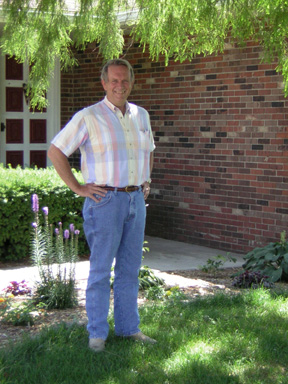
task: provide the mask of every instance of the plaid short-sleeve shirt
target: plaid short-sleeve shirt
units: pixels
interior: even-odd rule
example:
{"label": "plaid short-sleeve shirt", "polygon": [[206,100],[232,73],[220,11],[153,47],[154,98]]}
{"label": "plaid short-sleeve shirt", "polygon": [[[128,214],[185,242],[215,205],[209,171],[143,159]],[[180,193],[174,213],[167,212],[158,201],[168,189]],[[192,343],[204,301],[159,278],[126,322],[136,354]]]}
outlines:
{"label": "plaid short-sleeve shirt", "polygon": [[51,142],[57,147],[68,157],[79,148],[81,153],[81,170],[85,183],[90,183],[101,184],[118,187],[124,187],[128,185],[140,185],[150,177],[150,154],[155,148],[148,112],[144,109],[131,103],[126,102],[126,114],[123,116],[120,110],[110,103],[105,96],[105,99],[98,103],[82,110],[75,114],[71,120],[58,134]]}

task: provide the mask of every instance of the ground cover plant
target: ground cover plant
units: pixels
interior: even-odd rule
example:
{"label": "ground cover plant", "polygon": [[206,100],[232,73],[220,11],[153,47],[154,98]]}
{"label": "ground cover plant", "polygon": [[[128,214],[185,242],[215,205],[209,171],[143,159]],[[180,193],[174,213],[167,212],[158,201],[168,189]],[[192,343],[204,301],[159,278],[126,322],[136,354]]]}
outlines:
{"label": "ground cover plant", "polygon": [[243,268],[246,272],[246,270],[256,272],[260,271],[264,277],[265,275],[270,282],[275,282],[279,280],[283,280],[288,281],[288,242],[286,238],[286,233],[287,232],[283,231],[280,236],[280,241],[278,242],[271,243],[261,248],[257,247],[252,250],[244,256],[245,263],[243,264]]}
{"label": "ground cover plant", "polygon": [[[149,301],[140,308],[142,330],[159,341],[156,345],[144,345],[118,338],[110,331],[106,350],[98,355],[88,349],[88,337],[85,327],[75,324],[67,325],[63,324],[45,329],[36,337],[32,338],[25,336],[20,343],[12,344],[4,349],[0,349],[0,384],[22,383],[79,384],[99,383],[104,384],[138,384],[142,383],[189,384],[193,383],[210,384],[252,384],[288,384],[288,341],[287,337],[288,309],[287,291],[261,290],[246,290],[234,295],[219,294],[195,298],[178,298],[172,295],[163,301]],[[109,319],[112,328],[112,312]]]}
{"label": "ground cover plant", "polygon": [[247,270],[245,271],[240,273],[235,276],[232,283],[233,286],[241,288],[259,288],[259,286],[261,286],[265,288],[272,288],[275,284],[269,281],[268,280],[268,276],[263,275],[260,271],[258,271],[252,272]]}

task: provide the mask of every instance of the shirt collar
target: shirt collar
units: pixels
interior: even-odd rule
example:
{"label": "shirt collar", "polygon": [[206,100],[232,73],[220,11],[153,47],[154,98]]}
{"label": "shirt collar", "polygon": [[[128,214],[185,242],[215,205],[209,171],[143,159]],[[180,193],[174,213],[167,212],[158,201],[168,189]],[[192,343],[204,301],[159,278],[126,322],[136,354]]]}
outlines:
{"label": "shirt collar", "polygon": [[[119,108],[118,108],[111,103],[105,95],[104,102],[109,108],[110,109],[114,112],[117,113],[115,112],[119,111]],[[130,113],[130,104],[126,101],[125,107],[126,106],[125,114],[128,113]]]}

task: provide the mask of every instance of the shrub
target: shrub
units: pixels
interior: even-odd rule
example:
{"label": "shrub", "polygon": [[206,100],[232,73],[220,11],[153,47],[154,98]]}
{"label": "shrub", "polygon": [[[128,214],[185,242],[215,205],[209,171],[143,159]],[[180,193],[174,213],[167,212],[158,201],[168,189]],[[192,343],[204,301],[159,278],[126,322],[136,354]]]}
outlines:
{"label": "shrub", "polygon": [[[29,253],[30,231],[33,214],[31,211],[31,194],[37,194],[45,206],[49,206],[50,210],[49,214],[50,222],[55,225],[62,220],[63,226],[68,227],[72,221],[81,232],[79,239],[79,255],[89,254],[88,246],[84,235],[82,213],[83,198],[72,192],[59,177],[54,168],[38,169],[27,168],[23,169],[19,167],[15,169],[9,168],[5,168],[0,164],[0,218],[0,260],[4,261],[11,260],[15,261],[26,258]],[[74,174],[81,183],[82,178],[81,173],[73,170]]]}
{"label": "shrub", "polygon": [[288,243],[286,240],[286,233],[284,230],[281,234],[280,242],[271,243],[264,247],[260,248],[256,248],[248,253],[244,258],[246,261],[243,266],[244,270],[253,271],[261,271],[262,274],[267,276],[267,280],[271,282],[275,282],[279,280],[283,280],[288,281]]}

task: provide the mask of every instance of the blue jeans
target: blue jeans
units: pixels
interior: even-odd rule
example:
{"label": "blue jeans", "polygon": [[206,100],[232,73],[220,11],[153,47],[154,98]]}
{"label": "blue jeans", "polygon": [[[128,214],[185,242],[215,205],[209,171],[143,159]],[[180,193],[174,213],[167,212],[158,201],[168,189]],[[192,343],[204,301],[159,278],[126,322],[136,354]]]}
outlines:
{"label": "blue jeans", "polygon": [[139,332],[139,318],[137,301],[139,284],[138,279],[139,270],[141,265],[146,213],[145,201],[143,193],[141,189],[129,193],[125,192],[109,191],[98,203],[87,197],[83,205],[84,230],[91,253],[90,258],[90,269],[86,292],[86,308],[88,319],[88,330],[90,338],[101,338],[106,340],[109,330],[107,319],[109,310],[110,292],[110,279],[112,263],[115,257],[115,264],[114,271],[115,277],[113,289],[114,293],[114,311],[115,333],[120,336],[128,336]]}

